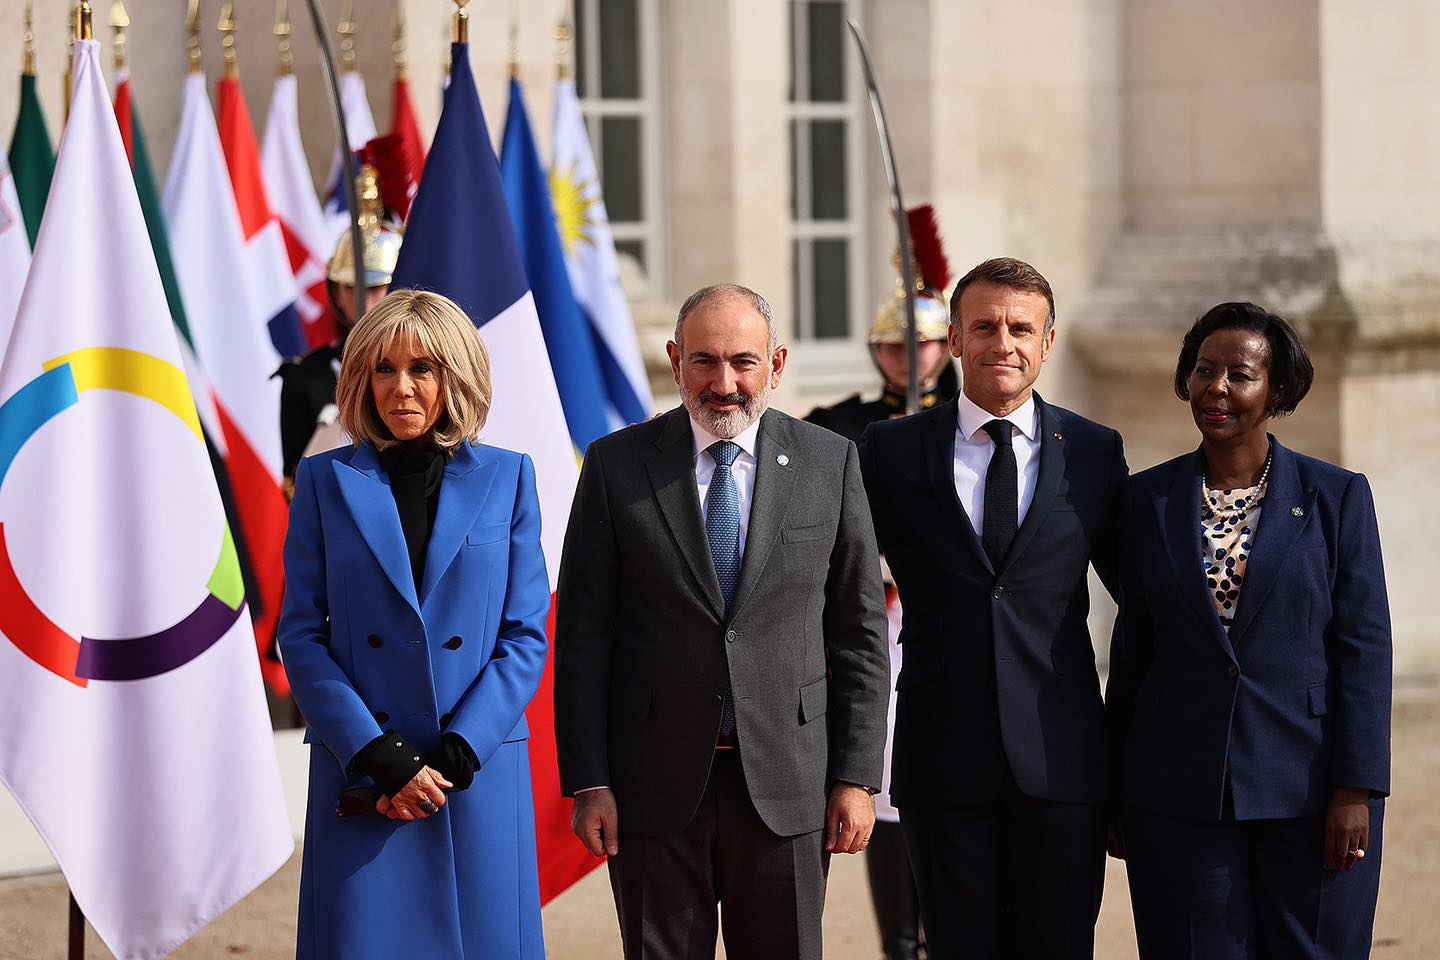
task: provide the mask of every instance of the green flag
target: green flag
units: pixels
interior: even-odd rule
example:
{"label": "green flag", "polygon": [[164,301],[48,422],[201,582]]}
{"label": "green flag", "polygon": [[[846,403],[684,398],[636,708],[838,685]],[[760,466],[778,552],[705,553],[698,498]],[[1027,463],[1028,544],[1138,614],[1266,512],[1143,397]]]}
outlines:
{"label": "green flag", "polygon": [[172,259],[159,192],[157,188],[138,111],[134,102],[128,70],[119,74],[115,100],[115,110],[125,148],[129,157],[144,218],[173,322],[184,339],[193,345]]}
{"label": "green flag", "polygon": [[9,161],[30,243],[33,249],[54,170],[55,158],[36,88],[37,78],[27,73],[21,77],[20,107],[9,151]]}

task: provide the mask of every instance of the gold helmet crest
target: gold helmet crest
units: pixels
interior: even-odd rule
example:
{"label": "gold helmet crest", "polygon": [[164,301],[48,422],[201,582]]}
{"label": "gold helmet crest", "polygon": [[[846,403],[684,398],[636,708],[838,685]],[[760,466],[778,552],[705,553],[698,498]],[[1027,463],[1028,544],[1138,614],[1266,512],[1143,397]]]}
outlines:
{"label": "gold helmet crest", "polygon": [[[371,287],[387,285],[391,282],[403,239],[403,230],[397,225],[385,222],[381,216],[383,210],[375,167],[365,164],[356,179],[361,211],[360,224],[363,240],[364,286]],[[328,269],[328,279],[332,282],[349,286],[357,286],[353,246],[349,229],[339,236]]]}

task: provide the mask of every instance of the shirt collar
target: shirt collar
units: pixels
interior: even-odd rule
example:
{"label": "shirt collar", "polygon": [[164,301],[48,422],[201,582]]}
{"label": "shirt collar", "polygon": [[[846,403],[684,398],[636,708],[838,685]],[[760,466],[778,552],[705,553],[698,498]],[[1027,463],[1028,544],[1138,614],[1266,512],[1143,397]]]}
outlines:
{"label": "shirt collar", "polygon": [[[742,451],[755,460],[760,422],[760,417],[756,421],[735,437],[728,439],[741,447]],[[712,434],[691,416],[690,421],[694,445],[694,453],[696,457],[707,450],[709,446],[723,439]]]}
{"label": "shirt collar", "polygon": [[1033,441],[1038,434],[1038,411],[1036,407],[1033,392],[1022,405],[1003,418],[997,418],[992,414],[975,404],[962,390],[957,396],[958,406],[958,427],[965,440],[972,440],[982,429],[986,423],[996,419],[1003,419],[1013,424],[1017,430],[1029,440]]}

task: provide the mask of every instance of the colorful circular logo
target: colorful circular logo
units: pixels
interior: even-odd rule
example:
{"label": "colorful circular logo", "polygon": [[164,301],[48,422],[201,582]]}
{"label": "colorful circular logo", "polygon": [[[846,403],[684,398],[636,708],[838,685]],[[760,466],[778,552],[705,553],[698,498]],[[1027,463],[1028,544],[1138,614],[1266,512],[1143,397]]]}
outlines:
{"label": "colorful circular logo", "polygon": [[[24,589],[13,567],[3,525],[0,521],[0,630],[26,657],[60,677],[83,688],[91,680],[126,681],[152,677],[182,666],[209,648],[230,630],[244,609],[244,588],[231,532],[225,524],[218,558],[207,584],[208,591],[188,615],[164,629],[148,635],[116,638],[83,637],[76,639],[54,624]],[[0,489],[21,447],[51,420],[79,403],[82,396],[94,390],[120,391],[154,402],[174,414],[203,445],[204,439],[184,372],[174,365],[148,354],[119,348],[97,347],[79,350],[45,363],[43,372],[0,405]]]}

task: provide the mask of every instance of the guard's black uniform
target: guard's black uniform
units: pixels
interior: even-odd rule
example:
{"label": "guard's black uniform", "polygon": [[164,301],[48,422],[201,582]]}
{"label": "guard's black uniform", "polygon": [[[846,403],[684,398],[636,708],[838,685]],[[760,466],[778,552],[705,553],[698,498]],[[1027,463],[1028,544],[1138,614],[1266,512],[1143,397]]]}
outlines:
{"label": "guard's black uniform", "polygon": [[299,462],[316,430],[318,418],[325,407],[335,403],[341,354],[340,347],[329,345],[320,347],[301,357],[288,360],[273,374],[282,380],[280,403],[280,426],[282,446],[282,466],[284,478],[293,479]]}
{"label": "guard's black uniform", "polygon": [[[867,401],[858,393],[832,406],[815,408],[803,419],[826,428],[858,443],[866,427],[871,423],[903,415],[905,407],[905,393],[894,389],[886,384],[879,398]],[[920,396],[920,409],[930,409],[954,395],[954,389],[947,393],[943,379],[941,383]]]}
{"label": "guard's black uniform", "polygon": [[[866,868],[886,960],[912,960],[922,955],[918,896],[898,824],[877,819],[865,855]],[[816,407],[804,419],[827,428],[858,443],[866,427],[871,423],[902,415],[905,408],[905,392],[894,390],[887,382],[879,398],[866,401],[858,393],[830,407]],[[923,393],[920,399],[920,409],[929,409],[948,400],[958,392],[958,381],[948,363],[935,387]]]}

